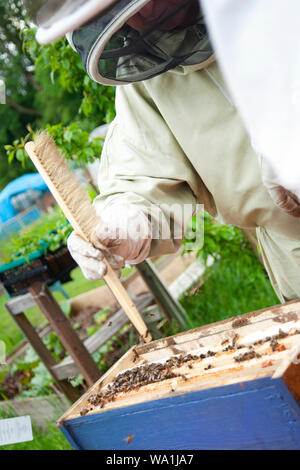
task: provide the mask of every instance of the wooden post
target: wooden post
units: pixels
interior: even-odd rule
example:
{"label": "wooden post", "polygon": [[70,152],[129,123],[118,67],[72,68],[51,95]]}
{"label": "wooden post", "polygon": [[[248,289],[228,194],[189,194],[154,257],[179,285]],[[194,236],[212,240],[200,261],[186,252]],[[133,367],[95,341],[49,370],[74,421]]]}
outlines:
{"label": "wooden post", "polygon": [[33,298],[49,322],[52,328],[59,338],[65,348],[74,360],[80,372],[84,377],[89,386],[93,385],[98,380],[101,375],[99,368],[72,327],[70,323],[46,285],[39,282],[32,284],[29,290]]}
{"label": "wooden post", "polygon": [[176,319],[179,323],[181,327],[185,328],[186,326],[187,315],[185,311],[178,301],[171,295],[166,285],[160,276],[158,272],[150,260],[146,260],[136,266],[137,269],[152,293],[156,301],[162,309],[168,319],[171,320],[172,317]]}
{"label": "wooden post", "polygon": [[57,363],[52,355],[42,341],[35,329],[31,324],[23,312],[18,313],[17,315],[12,312],[9,306],[6,303],[5,307],[10,314],[13,319],[24,335],[28,340],[32,347],[38,355],[53,378],[55,382],[64,395],[72,402],[74,402],[80,397],[80,393],[69,383],[65,380],[59,380],[54,372],[53,368]]}

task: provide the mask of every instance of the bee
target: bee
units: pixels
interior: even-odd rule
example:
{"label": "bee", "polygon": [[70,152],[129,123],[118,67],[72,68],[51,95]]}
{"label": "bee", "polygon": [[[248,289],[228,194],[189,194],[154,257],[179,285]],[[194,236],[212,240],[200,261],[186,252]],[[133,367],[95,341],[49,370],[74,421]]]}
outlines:
{"label": "bee", "polygon": [[192,296],[197,294],[198,293],[201,286],[199,285],[195,287],[190,290],[189,295]]}
{"label": "bee", "polygon": [[134,362],[139,358],[139,356],[135,349],[133,349],[133,352],[135,356],[133,359],[133,363]]}
{"label": "bee", "polygon": [[130,444],[133,438],[133,434],[131,434],[127,436],[125,440],[126,440],[127,444]]}

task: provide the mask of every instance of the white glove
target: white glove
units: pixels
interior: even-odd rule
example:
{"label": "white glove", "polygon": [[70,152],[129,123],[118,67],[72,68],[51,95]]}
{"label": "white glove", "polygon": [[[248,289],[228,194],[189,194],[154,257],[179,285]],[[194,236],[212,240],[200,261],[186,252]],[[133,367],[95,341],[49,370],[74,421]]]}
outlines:
{"label": "white glove", "polygon": [[274,170],[264,158],[260,157],[261,170],[263,183],[276,205],[277,205],[289,214],[295,217],[300,217],[300,208],[299,191],[296,190],[293,192],[283,187],[278,180]]}
{"label": "white glove", "polygon": [[[100,250],[84,240],[73,231],[66,242],[70,253],[82,270],[85,277],[90,280],[97,280],[102,279],[106,272],[106,266],[104,261],[104,256],[111,266],[120,277],[121,269],[127,261],[130,265],[139,263],[146,259],[150,251],[151,241],[151,225],[146,215],[135,206],[125,201],[116,201],[109,204],[103,209],[99,208],[98,210],[101,221],[95,230],[96,235],[101,243],[107,247],[107,250]],[[97,204],[94,205],[97,213]]]}

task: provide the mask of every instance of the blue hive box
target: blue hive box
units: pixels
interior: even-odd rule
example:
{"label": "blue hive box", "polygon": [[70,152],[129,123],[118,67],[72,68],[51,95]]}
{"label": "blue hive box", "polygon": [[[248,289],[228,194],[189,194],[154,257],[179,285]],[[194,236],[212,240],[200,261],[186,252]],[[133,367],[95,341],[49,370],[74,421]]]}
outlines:
{"label": "blue hive box", "polygon": [[300,319],[300,302],[296,301],[239,316],[132,348],[59,419],[58,425],[74,449],[139,450],[251,449],[300,449]]}

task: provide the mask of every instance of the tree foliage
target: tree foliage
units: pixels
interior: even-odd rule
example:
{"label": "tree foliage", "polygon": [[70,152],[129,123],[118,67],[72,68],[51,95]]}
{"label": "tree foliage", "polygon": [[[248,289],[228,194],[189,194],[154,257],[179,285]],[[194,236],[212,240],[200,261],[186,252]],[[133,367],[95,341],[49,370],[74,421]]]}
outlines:
{"label": "tree foliage", "polygon": [[16,27],[16,23],[12,18],[22,18],[24,14],[23,8],[20,1],[8,2],[4,0],[0,0],[0,14],[1,18],[0,31],[0,77],[4,80],[6,88],[6,104],[0,104],[0,189],[9,181],[25,171],[20,164],[13,167],[8,164],[6,154],[3,147],[6,143],[15,140],[18,136],[23,135],[27,123],[34,121],[40,113],[39,109],[34,108],[34,98],[38,84],[34,81],[33,64],[31,59],[22,52],[22,42]]}
{"label": "tree foliage", "polygon": [[24,150],[24,142],[33,136],[40,129],[47,128],[65,154],[70,156],[74,155],[83,163],[99,157],[101,150],[100,141],[89,143],[88,134],[96,127],[113,119],[115,113],[114,102],[114,88],[100,85],[92,81],[86,73],[79,57],[64,38],[49,45],[41,46],[35,40],[35,28],[28,22],[21,0],[6,1],[0,0],[1,25],[0,30],[0,78],[4,79],[6,87],[6,104],[0,105],[1,126],[0,131],[0,191],[11,180],[28,170],[35,171]]}
{"label": "tree foliage", "polygon": [[28,26],[21,31],[25,51],[35,63],[35,74],[38,80],[48,87],[51,85],[67,93],[72,96],[77,96],[79,103],[75,120],[87,118],[97,120],[97,122],[110,122],[114,116],[114,88],[101,85],[94,82],[87,74],[83,66],[79,56],[71,47],[65,38],[45,46],[40,46],[35,39],[35,29]]}

